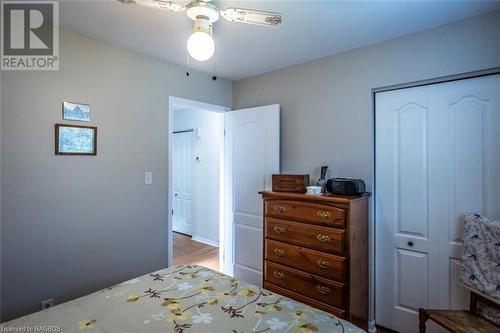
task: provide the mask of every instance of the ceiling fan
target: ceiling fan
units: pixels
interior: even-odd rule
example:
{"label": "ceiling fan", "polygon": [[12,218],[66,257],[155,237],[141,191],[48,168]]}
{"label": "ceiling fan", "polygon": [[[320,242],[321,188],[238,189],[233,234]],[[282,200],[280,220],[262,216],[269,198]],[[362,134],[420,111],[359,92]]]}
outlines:
{"label": "ceiling fan", "polygon": [[174,12],[186,11],[187,16],[194,21],[194,25],[193,32],[187,42],[187,49],[190,56],[199,61],[204,61],[208,60],[213,56],[215,49],[215,44],[213,38],[213,23],[217,21],[220,16],[229,21],[264,26],[275,27],[282,23],[283,19],[282,15],[278,13],[257,10],[238,8],[228,8],[222,11],[208,0],[201,0],[190,2],[184,7],[179,4],[166,0],[117,0],[125,4],[134,4]]}

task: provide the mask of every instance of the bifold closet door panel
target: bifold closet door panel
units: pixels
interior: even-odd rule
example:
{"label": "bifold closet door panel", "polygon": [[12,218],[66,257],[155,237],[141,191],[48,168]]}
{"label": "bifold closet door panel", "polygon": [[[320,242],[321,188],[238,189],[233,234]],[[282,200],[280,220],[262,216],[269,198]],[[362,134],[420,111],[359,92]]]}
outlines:
{"label": "bifold closet door panel", "polygon": [[439,241],[441,266],[449,269],[441,271],[437,280],[440,284],[440,306],[447,308],[459,309],[468,306],[468,292],[458,284],[460,269],[460,260],[463,250],[463,235],[464,213],[469,211],[500,219],[500,74],[473,79],[456,81],[438,85],[438,107],[447,117],[447,126],[443,126],[443,135],[439,138],[444,146],[439,158],[443,159],[439,188],[441,205],[447,208],[442,211],[439,226]]}
{"label": "bifold closet door panel", "polygon": [[376,119],[376,220],[377,224],[376,241],[376,317],[376,323],[405,333],[411,327],[417,327],[418,307],[425,305],[438,306],[438,285],[431,278],[439,275],[437,250],[439,207],[437,203],[435,180],[438,176],[437,169],[432,160],[439,154],[440,147],[430,143],[428,139],[438,137],[439,128],[433,125],[441,122],[441,115],[437,107],[437,90],[435,85],[387,92],[377,94],[376,105],[377,110]]}

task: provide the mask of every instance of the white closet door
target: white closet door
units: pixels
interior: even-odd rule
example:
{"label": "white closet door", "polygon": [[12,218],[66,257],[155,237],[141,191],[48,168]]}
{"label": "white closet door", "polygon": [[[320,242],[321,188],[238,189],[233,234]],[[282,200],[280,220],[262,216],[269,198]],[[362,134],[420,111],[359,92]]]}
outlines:
{"label": "white closet door", "polygon": [[469,293],[458,284],[463,240],[463,212],[475,212],[496,218],[500,217],[500,75],[486,77],[447,83],[438,86],[439,108],[445,115],[448,125],[439,138],[443,147],[441,156],[443,168],[440,179],[440,203],[442,207],[440,219],[440,265],[444,268],[438,278],[440,306],[444,308],[460,309],[468,306]]}
{"label": "white closet door", "polygon": [[172,197],[173,217],[173,231],[179,232],[188,235],[192,235],[192,171],[193,157],[192,155],[193,131],[187,132],[174,133],[173,138],[173,193]]}
{"label": "white closet door", "polygon": [[[499,217],[498,201],[500,202],[499,188],[500,138],[498,129],[500,125],[499,76],[487,77],[380,93],[376,97],[376,320],[378,324],[402,332],[415,332],[418,326],[417,313],[418,307],[443,308],[468,308],[468,293],[457,284],[462,244],[463,213],[471,211]],[[431,325],[429,332],[442,331]]]}
{"label": "white closet door", "polygon": [[418,327],[416,317],[418,308],[424,304],[434,307],[438,305],[438,286],[431,278],[439,275],[439,271],[436,243],[438,232],[436,197],[436,188],[433,159],[437,154],[438,147],[428,144],[428,138],[436,136],[438,129],[428,124],[439,122],[435,85],[419,88],[394,91],[377,94],[376,105],[377,114],[376,145],[376,186],[377,196],[376,219],[377,223],[376,302],[376,323],[401,332],[413,332]]}

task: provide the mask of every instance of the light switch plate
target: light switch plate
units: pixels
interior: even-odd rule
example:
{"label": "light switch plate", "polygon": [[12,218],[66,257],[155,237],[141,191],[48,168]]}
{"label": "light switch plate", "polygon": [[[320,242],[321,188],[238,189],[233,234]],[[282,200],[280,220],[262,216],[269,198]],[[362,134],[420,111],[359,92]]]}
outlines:
{"label": "light switch plate", "polygon": [[146,171],[145,174],[144,179],[145,185],[151,185],[152,183],[152,172],[148,171]]}

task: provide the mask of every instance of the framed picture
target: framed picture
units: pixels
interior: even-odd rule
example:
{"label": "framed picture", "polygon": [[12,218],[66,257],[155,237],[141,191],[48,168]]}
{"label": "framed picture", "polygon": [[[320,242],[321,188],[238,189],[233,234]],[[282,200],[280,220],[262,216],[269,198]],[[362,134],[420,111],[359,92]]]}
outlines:
{"label": "framed picture", "polygon": [[55,155],[90,155],[95,156],[97,153],[97,127],[83,126],[60,124],[55,124]]}
{"label": "framed picture", "polygon": [[88,122],[90,121],[90,105],[68,102],[63,102],[63,119],[68,120]]}

